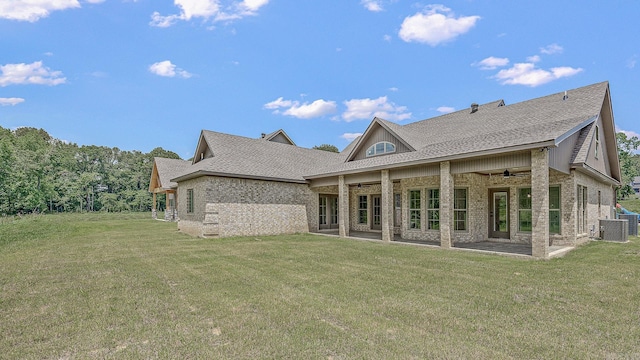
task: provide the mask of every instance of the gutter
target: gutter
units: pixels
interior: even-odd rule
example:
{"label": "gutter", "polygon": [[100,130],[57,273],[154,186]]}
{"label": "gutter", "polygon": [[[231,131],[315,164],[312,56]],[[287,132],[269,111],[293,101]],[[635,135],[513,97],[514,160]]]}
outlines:
{"label": "gutter", "polygon": [[586,164],[572,164],[572,169],[576,169],[574,170],[585,173],[598,178],[599,179],[612,185],[621,186],[621,182],[600,172]]}

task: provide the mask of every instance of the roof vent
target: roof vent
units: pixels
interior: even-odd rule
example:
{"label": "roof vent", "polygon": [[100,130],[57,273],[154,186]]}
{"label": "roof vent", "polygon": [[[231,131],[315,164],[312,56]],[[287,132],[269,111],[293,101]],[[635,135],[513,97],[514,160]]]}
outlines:
{"label": "roof vent", "polygon": [[568,99],[569,98],[567,92],[568,91],[564,91],[563,101]]}
{"label": "roof vent", "polygon": [[471,106],[471,113],[474,113],[478,111],[478,109],[479,105],[476,103],[472,103]]}

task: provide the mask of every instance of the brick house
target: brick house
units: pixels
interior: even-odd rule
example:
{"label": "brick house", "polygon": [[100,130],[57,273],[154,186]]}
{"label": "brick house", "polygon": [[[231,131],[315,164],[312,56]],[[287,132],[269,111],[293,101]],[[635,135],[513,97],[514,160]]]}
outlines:
{"label": "brick house", "polygon": [[336,229],[341,236],[348,236],[351,231],[379,232],[383,241],[403,240],[436,242],[446,249],[461,243],[489,241],[530,244],[533,257],[547,259],[550,245],[576,246],[596,234],[598,219],[615,217],[615,190],[620,184],[620,173],[609,87],[607,81],[510,105],[499,100],[429,119],[401,125],[375,117],[363,134],[339,154],[297,147],[282,130],[254,139],[202,130],[193,160],[181,173],[171,178],[177,192],[178,229],[192,235],[217,237],[329,231]]}

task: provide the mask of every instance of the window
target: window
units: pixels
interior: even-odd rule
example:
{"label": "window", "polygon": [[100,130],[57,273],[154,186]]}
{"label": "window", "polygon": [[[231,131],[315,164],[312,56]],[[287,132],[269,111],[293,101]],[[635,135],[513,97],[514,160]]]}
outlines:
{"label": "window", "polygon": [[367,157],[385,154],[390,153],[392,153],[396,151],[396,147],[393,143],[387,142],[378,142],[367,149],[366,154]]}
{"label": "window", "polygon": [[549,234],[561,234],[560,211],[560,186],[553,186],[549,188]]}
{"label": "window", "polygon": [[[532,232],[532,217],[531,188],[522,188],[518,190],[518,231],[523,232]],[[560,216],[560,186],[553,186],[549,188],[549,230],[550,234],[559,234],[561,229]]]}
{"label": "window", "polygon": [[428,192],[427,217],[427,224],[429,230],[440,230],[439,215],[439,195],[440,189],[429,189]]}
{"label": "window", "polygon": [[358,199],[359,206],[358,209],[358,223],[361,224],[367,224],[368,222],[368,206],[367,202],[368,198],[367,195],[360,195]]}
{"label": "window", "polygon": [[322,225],[326,225],[327,223],[327,197],[323,196],[322,195],[319,199],[319,224]]}
{"label": "window", "polygon": [[578,184],[577,189],[577,221],[578,233],[582,234],[587,232],[587,215],[586,211],[588,194],[587,187]]}
{"label": "window", "polygon": [[454,230],[463,231],[467,230],[467,189],[454,189]]}
{"label": "window", "polygon": [[599,153],[600,142],[599,135],[599,128],[600,127],[596,126],[595,131],[595,149],[594,154],[596,159],[598,159]]}
{"label": "window", "polygon": [[421,229],[421,190],[409,190],[409,229]]}
{"label": "window", "polygon": [[194,196],[193,189],[187,189],[187,213],[193,213],[194,211]]}
{"label": "window", "polygon": [[524,232],[528,232],[532,231],[532,223],[531,200],[531,188],[522,188],[518,190],[518,231]]}

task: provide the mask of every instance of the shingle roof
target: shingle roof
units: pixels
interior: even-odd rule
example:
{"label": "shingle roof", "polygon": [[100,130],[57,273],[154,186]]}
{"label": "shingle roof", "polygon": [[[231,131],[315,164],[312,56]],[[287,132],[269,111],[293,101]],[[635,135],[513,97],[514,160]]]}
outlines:
{"label": "shingle roof", "polygon": [[467,109],[402,126],[396,124],[394,131],[398,134],[402,133],[408,143],[412,144],[416,151],[376,157],[327,166],[313,173],[309,173],[307,177],[312,178],[324,175],[363,171],[367,169],[391,166],[400,166],[420,161],[427,162],[455,156],[461,156],[521,146],[531,146],[556,141],[572,131],[577,131],[599,115],[608,86],[607,81],[567,91],[568,99],[563,100],[563,93],[558,93],[510,105],[499,106],[503,101],[497,101],[480,106],[478,112],[472,113]]}
{"label": "shingle roof", "polygon": [[159,180],[160,184],[157,184],[163,189],[167,189],[176,188],[178,184],[170,180],[182,174],[191,166],[191,162],[186,160],[155,157],[154,160],[155,166],[158,173]]}
{"label": "shingle roof", "polygon": [[314,172],[324,164],[334,164],[343,162],[345,155],[319,150],[303,148],[286,144],[204,130],[201,134],[214,155],[196,163],[176,179],[183,180],[201,175],[214,174],[252,178],[270,179],[286,181],[305,182],[304,175]]}
{"label": "shingle roof", "polygon": [[[204,175],[217,175],[299,182],[303,182],[308,179],[347,173],[367,171],[380,168],[396,167],[435,162],[450,158],[473,156],[489,153],[556,145],[566,137],[589,126],[600,113],[608,88],[607,81],[568,91],[568,99],[563,100],[563,92],[509,105],[500,100],[482,105],[473,113],[467,109],[404,125],[400,125],[381,119],[375,119],[412,147],[414,151],[375,157],[352,161],[346,159],[362,140],[362,136],[355,140],[339,154],[273,142],[204,130],[200,139],[206,143],[213,155],[185,168],[170,179],[181,181]],[[578,149],[574,155],[574,160],[582,153]]]}

